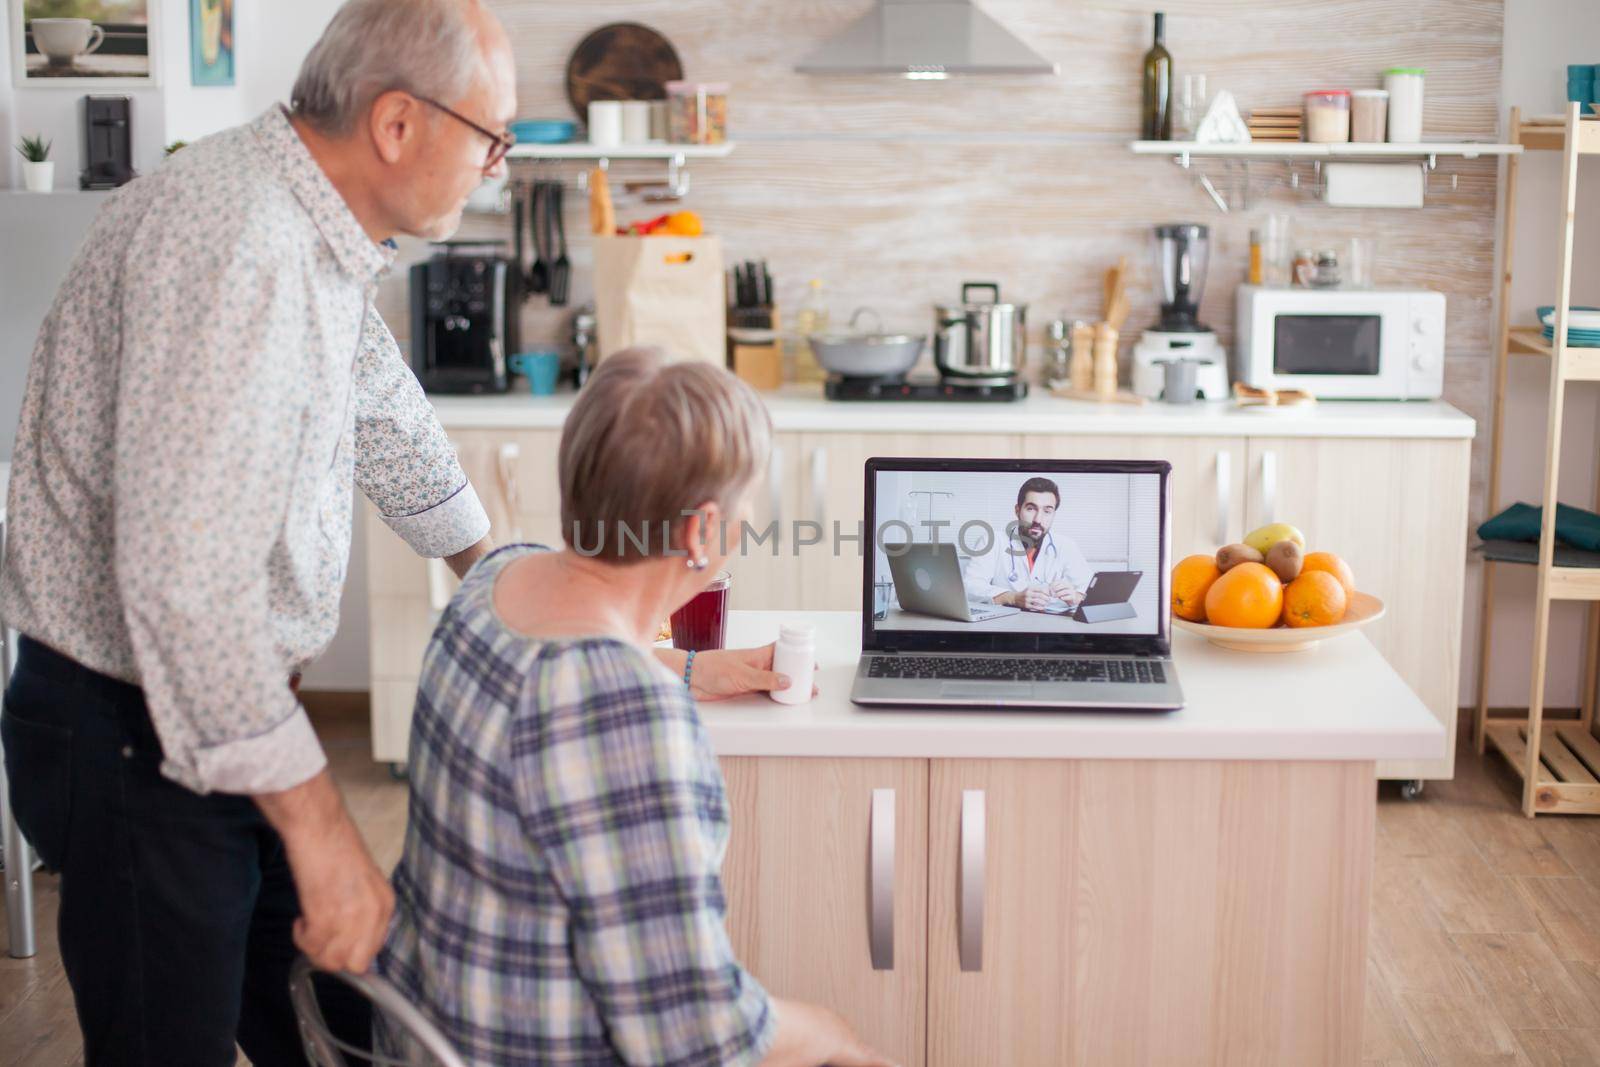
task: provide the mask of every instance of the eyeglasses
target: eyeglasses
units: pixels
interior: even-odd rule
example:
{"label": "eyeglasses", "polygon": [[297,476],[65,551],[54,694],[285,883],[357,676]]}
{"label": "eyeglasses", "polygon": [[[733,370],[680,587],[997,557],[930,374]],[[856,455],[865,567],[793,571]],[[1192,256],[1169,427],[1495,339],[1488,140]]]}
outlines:
{"label": "eyeglasses", "polygon": [[491,141],[482,169],[487,173],[500,163],[516,143],[516,138],[507,131],[495,132],[484,127],[447,106],[428,97],[412,94],[416,99],[437,109],[469,127]]}

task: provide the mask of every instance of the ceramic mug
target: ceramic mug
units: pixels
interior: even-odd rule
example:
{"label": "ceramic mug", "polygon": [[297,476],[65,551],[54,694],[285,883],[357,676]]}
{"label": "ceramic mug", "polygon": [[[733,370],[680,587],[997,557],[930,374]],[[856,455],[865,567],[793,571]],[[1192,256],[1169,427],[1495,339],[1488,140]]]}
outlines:
{"label": "ceramic mug", "polygon": [[36,48],[45,55],[50,65],[69,66],[78,56],[93,52],[101,46],[104,40],[104,30],[90,20],[82,18],[33,18],[28,22]]}
{"label": "ceramic mug", "polygon": [[514,354],[508,359],[508,366],[513,372],[525,376],[529,381],[532,394],[540,396],[553,395],[560,375],[561,359],[559,353],[548,351],[537,351]]}

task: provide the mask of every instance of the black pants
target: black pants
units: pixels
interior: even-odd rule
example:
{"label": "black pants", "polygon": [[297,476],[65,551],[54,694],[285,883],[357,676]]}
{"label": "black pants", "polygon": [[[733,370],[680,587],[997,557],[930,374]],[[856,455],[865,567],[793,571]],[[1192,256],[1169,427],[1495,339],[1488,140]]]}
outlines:
{"label": "black pants", "polygon": [[[24,637],[0,719],[11,798],[19,824],[47,867],[60,872],[59,946],[84,1038],[86,1066],[145,1065],[232,1067],[236,1041],[256,1067],[306,1064],[287,992],[288,971],[296,955],[291,928],[300,911],[282,841],[247,796],[194,793],[160,775],[161,751],[140,689],[90,670]],[[324,1013],[337,1035],[367,1047],[371,1016],[364,1001],[332,981],[318,989]]]}

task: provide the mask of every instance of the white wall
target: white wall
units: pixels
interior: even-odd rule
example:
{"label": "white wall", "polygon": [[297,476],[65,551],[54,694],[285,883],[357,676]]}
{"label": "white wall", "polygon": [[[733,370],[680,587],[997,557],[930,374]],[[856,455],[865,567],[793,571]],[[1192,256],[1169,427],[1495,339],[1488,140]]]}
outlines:
{"label": "white wall", "polygon": [[[1505,109],[1518,105],[1525,115],[1552,114],[1564,109],[1565,64],[1600,61],[1600,23],[1593,0],[1505,0],[1502,100]],[[1517,228],[1510,263],[1513,278],[1508,309],[1513,323],[1533,323],[1533,308],[1555,303],[1557,244],[1555,210],[1560,201],[1560,153],[1528,151],[1521,159],[1515,205]],[[1519,500],[1537,504],[1542,496],[1548,375],[1544,361],[1512,356],[1509,365],[1500,505]],[[1529,568],[1497,567],[1489,694],[1491,706],[1527,707],[1529,698],[1534,579]],[[1594,505],[1600,400],[1594,387],[1580,384],[1568,388],[1559,496],[1563,502],[1591,509]],[[1572,603],[1554,605],[1546,699],[1552,707],[1572,707],[1580,703],[1584,607]],[[1581,166],[1573,303],[1600,304],[1600,160],[1590,159]],[[1468,706],[1477,700],[1478,625],[1481,603],[1481,565],[1468,567],[1461,702]],[[1492,428],[1485,422],[1479,430],[1486,439]]]}

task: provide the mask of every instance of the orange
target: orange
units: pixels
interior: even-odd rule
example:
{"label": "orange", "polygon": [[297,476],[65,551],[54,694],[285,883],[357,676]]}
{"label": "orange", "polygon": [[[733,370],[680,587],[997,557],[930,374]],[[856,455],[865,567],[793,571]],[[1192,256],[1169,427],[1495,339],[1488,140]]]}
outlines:
{"label": "orange", "polygon": [[1344,589],[1347,603],[1353,599],[1357,590],[1352,570],[1342,558],[1330,552],[1317,551],[1306,554],[1303,561],[1302,572],[1324,571],[1333,575]]}
{"label": "orange", "polygon": [[697,213],[686,210],[673,213],[668,218],[663,229],[666,234],[675,236],[696,237],[703,235],[703,223]]}
{"label": "orange", "polygon": [[1274,572],[1261,563],[1247,562],[1235,566],[1213,582],[1205,596],[1205,609],[1207,620],[1214,625],[1243,628],[1270,628],[1278,622],[1283,609],[1283,586]]}
{"label": "orange", "polygon": [[1283,620],[1289,627],[1309,627],[1330,625],[1341,621],[1346,613],[1347,599],[1344,587],[1332,573],[1324,570],[1304,571],[1285,588],[1283,599]]}
{"label": "orange", "polygon": [[1202,622],[1206,621],[1205,600],[1208,590],[1221,574],[1214,557],[1210,555],[1192,555],[1180,561],[1173,569],[1171,587],[1172,613],[1178,617],[1189,621]]}

